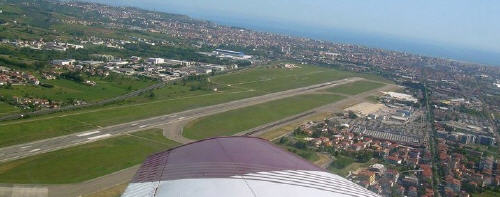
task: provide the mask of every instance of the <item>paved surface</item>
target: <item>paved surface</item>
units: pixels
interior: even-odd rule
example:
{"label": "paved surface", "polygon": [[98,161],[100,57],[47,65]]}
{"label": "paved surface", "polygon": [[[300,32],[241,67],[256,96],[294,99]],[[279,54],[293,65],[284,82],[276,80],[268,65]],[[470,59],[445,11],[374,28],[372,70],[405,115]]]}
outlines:
{"label": "paved surface", "polygon": [[48,189],[47,187],[37,186],[17,185],[0,185],[0,197],[47,197],[48,195]]}
{"label": "paved surface", "polygon": [[53,197],[66,197],[79,196],[91,194],[117,185],[130,182],[137,171],[141,165],[137,165],[132,167],[107,175],[94,179],[80,183],[74,184],[51,185],[47,186],[48,190],[48,196]]}
{"label": "paved surface", "polygon": [[[328,88],[338,85],[353,82],[363,79],[355,77],[305,87],[283,91],[229,102],[210,106],[198,108],[176,113],[151,118],[112,126],[87,131],[74,134],[57,137],[39,141],[2,148],[0,148],[0,162],[8,161],[66,148],[96,141],[145,129],[158,127],[162,125],[173,124],[180,122],[184,122],[188,120],[240,108],[267,102],[288,97],[309,93]],[[183,143],[189,142],[190,140],[182,137],[181,132],[177,131],[167,130],[166,136],[176,141]]]}
{"label": "paved surface", "polygon": [[0,197],[71,197],[86,195],[112,187],[119,184],[128,183],[139,169],[140,165],[138,165],[107,175],[81,183],[73,184],[42,185],[18,184],[0,184]]}

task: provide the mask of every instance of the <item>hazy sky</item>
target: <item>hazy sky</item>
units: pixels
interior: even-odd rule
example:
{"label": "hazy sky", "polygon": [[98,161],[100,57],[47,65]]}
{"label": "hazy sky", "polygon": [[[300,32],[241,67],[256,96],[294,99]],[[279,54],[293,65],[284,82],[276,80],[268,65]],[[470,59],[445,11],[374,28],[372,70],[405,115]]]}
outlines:
{"label": "hazy sky", "polygon": [[326,28],[334,28],[365,33],[374,33],[414,40],[421,40],[496,52],[500,52],[500,1],[496,0],[251,0],[122,0],[91,0],[106,3],[135,6],[163,11],[185,14],[197,17],[232,17],[237,16],[238,19],[250,19],[256,21],[270,20]]}

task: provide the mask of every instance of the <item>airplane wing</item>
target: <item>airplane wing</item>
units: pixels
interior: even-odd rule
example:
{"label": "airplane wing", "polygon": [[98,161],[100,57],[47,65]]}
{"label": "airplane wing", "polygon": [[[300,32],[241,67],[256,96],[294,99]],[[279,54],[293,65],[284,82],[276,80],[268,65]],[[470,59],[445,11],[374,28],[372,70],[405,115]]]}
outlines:
{"label": "airplane wing", "polygon": [[136,174],[124,193],[121,197],[159,197],[182,196],[225,197],[271,197],[312,196],[316,197],[329,196],[379,196],[374,193],[348,180],[324,170],[295,155],[280,148],[264,139],[248,137],[219,137],[199,141],[177,147],[148,157]]}

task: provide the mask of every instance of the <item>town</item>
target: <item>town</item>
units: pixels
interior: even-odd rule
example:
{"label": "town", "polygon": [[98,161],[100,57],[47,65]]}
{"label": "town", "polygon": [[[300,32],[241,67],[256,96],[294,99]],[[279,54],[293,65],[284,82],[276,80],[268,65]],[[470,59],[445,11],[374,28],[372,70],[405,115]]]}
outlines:
{"label": "town", "polygon": [[[427,109],[418,105],[420,100],[408,94],[393,92],[382,92],[375,103],[365,102],[346,108],[343,113],[333,114],[322,121],[312,121],[306,122],[295,129],[293,133],[279,139],[276,143],[288,147],[289,150],[307,158],[311,156],[309,150],[328,155],[333,158],[329,169],[383,196],[435,196],[434,189],[435,182],[434,175],[441,178],[438,188],[447,196],[468,196],[473,193],[500,186],[500,177],[498,173],[500,164],[496,158],[498,148],[495,136],[488,121],[482,121],[473,116],[465,114],[458,114],[460,122],[454,121],[435,121],[433,126],[427,119]],[[453,107],[438,107],[434,105],[432,109],[436,119],[443,120],[450,113],[436,113],[441,110],[449,110]],[[437,150],[438,154],[434,155],[431,143],[434,139],[430,136],[431,126],[436,129]],[[440,170],[434,172],[433,165],[438,165]],[[438,157],[439,162],[434,161],[434,156]]]}
{"label": "town", "polygon": [[[97,187],[94,181],[108,178],[114,180],[92,191],[118,187],[122,192],[139,166],[148,155],[204,139],[240,135],[263,138],[273,144],[348,180],[380,196],[456,196],[465,197],[486,194],[498,195],[500,189],[500,67],[376,48],[259,31],[224,25],[179,15],[128,7],[119,7],[88,2],[47,0],[6,0],[0,3],[0,137],[0,197],[4,183],[33,184],[57,193],[60,185],[73,189],[80,184],[91,187]],[[125,177],[119,181],[112,179],[115,175]],[[67,170],[65,174],[57,173],[59,168]],[[338,93],[330,89],[345,88]]]}

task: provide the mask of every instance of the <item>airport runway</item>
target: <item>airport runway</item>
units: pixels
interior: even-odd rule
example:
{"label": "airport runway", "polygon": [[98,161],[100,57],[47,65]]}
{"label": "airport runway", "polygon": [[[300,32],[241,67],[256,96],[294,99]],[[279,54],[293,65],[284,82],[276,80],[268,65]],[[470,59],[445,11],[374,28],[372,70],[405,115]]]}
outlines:
{"label": "airport runway", "polygon": [[[126,123],[73,134],[33,142],[1,148],[0,149],[0,162],[10,161],[26,157],[70,147],[113,137],[150,128],[154,128],[162,125],[179,123],[209,115],[258,104],[293,96],[309,93],[347,83],[362,80],[362,78],[354,77],[320,84],[268,94],[229,102],[210,106],[193,109],[185,111]],[[184,143],[187,139],[179,137],[181,139],[171,139]]]}

